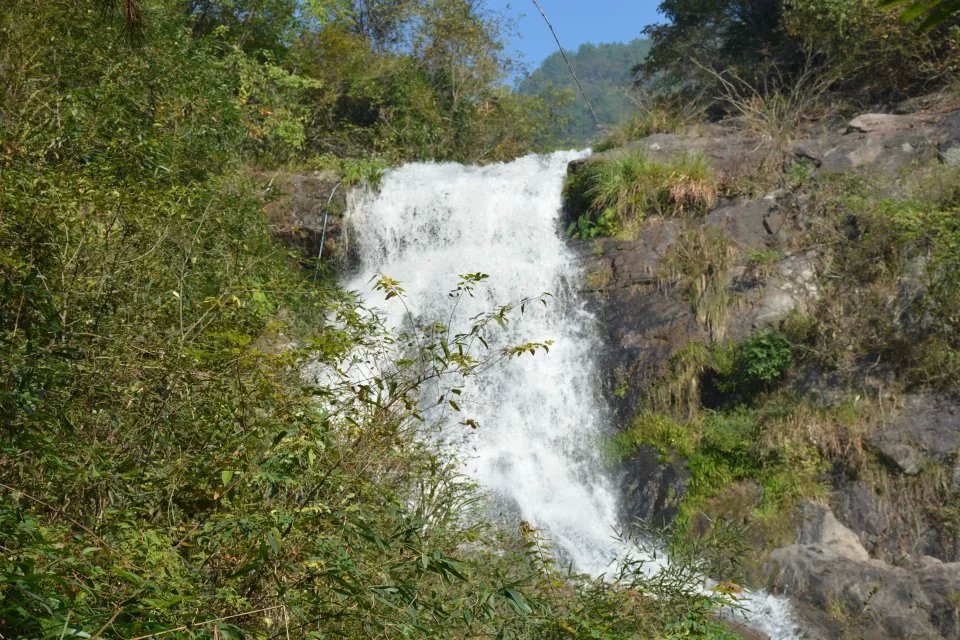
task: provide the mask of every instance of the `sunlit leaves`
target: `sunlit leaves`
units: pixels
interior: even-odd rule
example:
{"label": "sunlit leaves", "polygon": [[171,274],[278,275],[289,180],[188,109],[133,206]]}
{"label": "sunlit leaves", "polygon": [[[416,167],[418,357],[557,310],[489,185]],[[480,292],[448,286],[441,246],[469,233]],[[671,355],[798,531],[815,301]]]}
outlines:
{"label": "sunlit leaves", "polygon": [[960,10],[960,4],[955,0],[879,0],[878,7],[901,7],[900,20],[905,23],[916,23],[920,29],[932,29]]}

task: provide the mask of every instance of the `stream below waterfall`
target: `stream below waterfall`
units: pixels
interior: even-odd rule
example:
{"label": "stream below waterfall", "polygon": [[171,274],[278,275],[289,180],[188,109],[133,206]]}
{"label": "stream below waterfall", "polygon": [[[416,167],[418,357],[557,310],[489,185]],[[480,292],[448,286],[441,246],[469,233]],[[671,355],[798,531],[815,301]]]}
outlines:
{"label": "stream below waterfall", "polygon": [[[400,328],[409,314],[421,321],[447,322],[452,312],[450,292],[464,273],[489,273],[489,279],[459,302],[451,322],[457,331],[469,326],[469,319],[494,307],[550,292],[549,305],[531,304],[500,332],[500,346],[552,339],[549,352],[509,360],[469,381],[463,392],[462,413],[480,423],[476,430],[465,429],[462,450],[466,472],[491,496],[492,504],[507,524],[524,520],[545,534],[562,558],[578,570],[595,575],[609,573],[629,546],[615,535],[619,522],[619,498],[616,485],[605,472],[601,452],[611,423],[602,397],[595,362],[602,346],[593,317],[577,294],[580,269],[560,230],[561,189],[568,163],[586,152],[559,152],[549,155],[524,157],[510,163],[476,167],[453,164],[409,164],[387,172],[377,192],[352,193],[347,220],[360,264],[357,274],[345,283],[349,289],[369,293],[371,277],[379,272],[399,281],[405,292],[405,305],[386,305],[381,312],[388,325]],[[786,600],[755,592],[749,596],[750,625],[778,640],[797,637]],[[367,306],[381,307],[382,294],[364,293]]]}

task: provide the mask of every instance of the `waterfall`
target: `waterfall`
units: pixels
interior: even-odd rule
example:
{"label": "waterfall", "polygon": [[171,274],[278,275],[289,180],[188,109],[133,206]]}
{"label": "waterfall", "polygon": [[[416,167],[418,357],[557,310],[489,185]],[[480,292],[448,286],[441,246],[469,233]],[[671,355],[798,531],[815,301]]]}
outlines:
{"label": "waterfall", "polygon": [[[379,305],[383,295],[368,295],[364,302],[381,310],[388,324],[400,327],[408,314],[423,321],[447,321],[451,313],[450,292],[462,273],[488,273],[489,285],[460,300],[453,322],[466,325],[470,318],[495,306],[548,292],[554,296],[546,307],[531,305],[501,333],[501,345],[553,340],[549,353],[512,359],[470,382],[461,410],[480,425],[464,440],[465,470],[490,494],[496,506],[517,521],[522,518],[547,536],[559,553],[579,571],[600,575],[626,550],[614,534],[618,519],[618,499],[613,482],[604,474],[601,455],[607,418],[594,364],[600,345],[593,318],[577,295],[580,270],[558,227],[562,184],[567,164],[585,152],[561,152],[523,157],[510,163],[477,167],[454,164],[410,164],[387,172],[377,193],[352,193],[348,216],[360,262],[359,273],[345,285],[360,292],[370,291],[370,277],[379,272],[399,281],[405,292],[405,305]],[[785,603],[757,596],[757,627],[779,638],[788,638]]]}

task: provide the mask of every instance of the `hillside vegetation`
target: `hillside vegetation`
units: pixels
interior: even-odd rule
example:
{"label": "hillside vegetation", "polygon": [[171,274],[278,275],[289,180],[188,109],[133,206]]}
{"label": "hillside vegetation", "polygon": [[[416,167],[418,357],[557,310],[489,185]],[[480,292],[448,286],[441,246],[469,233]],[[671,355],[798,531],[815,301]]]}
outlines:
{"label": "hillside vegetation", "polygon": [[650,49],[650,41],[643,39],[637,39],[627,43],[584,44],[576,51],[567,52],[567,58],[575,72],[597,117],[597,122],[579,93],[565,61],[559,52],[551,54],[531,73],[522,79],[518,87],[520,93],[552,100],[562,99],[565,104],[555,112],[559,118],[554,125],[555,144],[562,146],[587,146],[596,139],[601,128],[613,125],[627,118],[635,108],[632,92],[632,70],[644,60]]}
{"label": "hillside vegetation", "polygon": [[[710,613],[729,596],[699,594],[694,568],[709,554],[680,554],[674,568],[654,581],[628,561],[615,582],[567,574],[536,531],[518,522],[504,531],[488,521],[478,489],[458,473],[458,460],[424,445],[423,430],[469,428],[469,424],[427,424],[418,403],[420,384],[438,376],[462,376],[517,353],[471,349],[473,335],[446,339],[436,325],[393,337],[333,281],[325,266],[304,261],[273,241],[249,166],[331,167],[349,181],[371,178],[384,163],[413,159],[498,160],[528,151],[545,110],[541,101],[503,89],[506,66],[496,22],[469,0],[378,2],[180,0],[11,0],[0,8],[0,638],[406,638],[725,637]],[[513,316],[507,305],[476,321],[480,336]],[[376,286],[393,305],[402,303],[402,285],[383,278]],[[406,359],[391,361],[397,341],[420,345]],[[353,366],[377,361],[376,373],[361,378]],[[463,296],[476,282],[450,283]]]}

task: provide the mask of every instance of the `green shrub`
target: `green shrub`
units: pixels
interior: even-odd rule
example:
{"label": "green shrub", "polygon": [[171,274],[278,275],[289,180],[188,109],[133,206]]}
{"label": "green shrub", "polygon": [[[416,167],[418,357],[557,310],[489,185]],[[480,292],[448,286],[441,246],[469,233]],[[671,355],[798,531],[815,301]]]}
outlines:
{"label": "green shrub", "polygon": [[727,384],[731,389],[740,391],[764,388],[781,379],[790,367],[793,361],[792,347],[783,336],[773,333],[762,333],[749,338],[738,345],[731,375]]}

